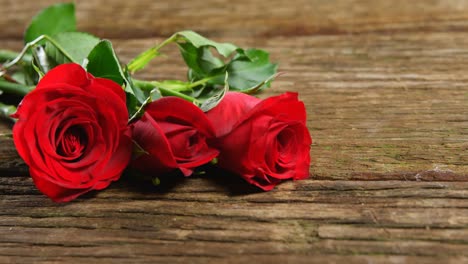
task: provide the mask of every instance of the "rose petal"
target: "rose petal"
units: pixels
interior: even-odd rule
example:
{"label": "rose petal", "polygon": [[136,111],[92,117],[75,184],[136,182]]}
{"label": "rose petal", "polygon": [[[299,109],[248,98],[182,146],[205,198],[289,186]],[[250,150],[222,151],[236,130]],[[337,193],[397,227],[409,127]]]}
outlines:
{"label": "rose petal", "polygon": [[163,132],[159,126],[149,114],[148,112],[145,112],[140,120],[136,121],[132,126],[134,140],[149,154],[143,154],[137,157],[137,158],[133,163],[135,167],[143,171],[154,170],[161,170],[161,173],[167,172],[171,169],[177,168],[177,164],[174,157],[169,143]]}
{"label": "rose petal", "polygon": [[90,81],[90,77],[86,72],[80,65],[73,63],[69,63],[67,64],[61,64],[47,72],[47,74],[42,78],[38,84],[35,89],[36,90],[48,87],[48,85],[52,84],[56,85],[57,84],[67,84],[71,86],[78,87],[84,87],[88,85]]}
{"label": "rose petal", "polygon": [[207,113],[208,118],[213,122],[218,138],[211,143],[220,149],[219,166],[239,174],[248,182],[264,190],[269,190],[282,181],[288,179],[303,179],[309,177],[310,153],[311,138],[306,125],[306,111],[303,102],[299,101],[297,93],[286,93],[278,96],[274,96],[261,101],[253,97],[234,93],[230,93],[219,105]]}
{"label": "rose petal", "polygon": [[48,177],[48,175],[42,172],[35,170],[33,167],[30,171],[30,174],[36,186],[42,193],[46,195],[50,198],[55,202],[67,202],[72,200],[85,193],[90,191],[90,188],[78,189],[66,187],[63,187],[59,185],[46,180]]}
{"label": "rose petal", "polygon": [[30,167],[31,176],[39,189],[45,194],[56,201],[69,201],[83,193],[93,189],[101,189],[107,187],[111,181],[117,180],[130,159],[132,145],[130,131],[127,127],[128,115],[126,108],[124,91],[119,85],[109,80],[95,78],[80,66],[76,64],[66,64],[59,66],[48,72],[33,91],[25,96],[14,116],[19,119],[13,130],[14,141],[20,155]]}
{"label": "rose petal", "polygon": [[166,121],[169,123],[173,123],[181,125],[183,124],[191,126],[197,129],[201,133],[207,137],[214,136],[214,130],[212,124],[208,119],[203,111],[202,111],[197,107],[193,104],[183,99],[176,97],[164,97],[152,103],[145,108],[146,112],[150,114],[156,121]]}
{"label": "rose petal", "polygon": [[222,100],[217,106],[206,113],[207,118],[211,121],[215,129],[216,137],[221,137],[229,133],[238,122],[245,118],[246,114],[257,104],[262,100],[242,93],[236,92],[228,92]]}

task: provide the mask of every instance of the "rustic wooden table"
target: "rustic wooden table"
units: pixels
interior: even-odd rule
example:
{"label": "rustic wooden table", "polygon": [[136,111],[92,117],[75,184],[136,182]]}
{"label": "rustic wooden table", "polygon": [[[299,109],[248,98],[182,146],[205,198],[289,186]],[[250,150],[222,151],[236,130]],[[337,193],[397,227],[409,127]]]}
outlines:
{"label": "rustic wooden table", "polygon": [[[304,0],[285,1],[279,0],[132,1],[126,0],[104,1],[83,0],[76,3],[79,29],[112,40],[122,61],[126,62],[142,50],[179,30],[192,29],[217,40],[266,49],[285,72],[262,97],[289,91],[298,91],[308,110],[308,126],[314,140],[311,152],[313,159],[309,180],[285,183],[269,193],[257,192],[242,181],[224,172],[214,171],[205,176],[169,180],[158,188],[143,186],[130,179],[123,179],[104,191],[93,193],[67,204],[55,204],[36,190],[10,138],[0,136],[0,263],[77,262],[130,263],[141,262],[190,263],[249,262],[262,263],[279,262],[302,263],[318,262],[359,263],[468,263],[468,76],[468,1],[456,0],[334,1]],[[0,0],[0,44],[2,48],[21,49],[23,29],[36,12],[55,1],[44,0],[28,1]],[[170,79],[184,77],[184,68],[176,49],[167,48],[168,57],[154,62],[138,77]],[[10,127],[4,123],[0,127],[1,133],[9,133]]]}

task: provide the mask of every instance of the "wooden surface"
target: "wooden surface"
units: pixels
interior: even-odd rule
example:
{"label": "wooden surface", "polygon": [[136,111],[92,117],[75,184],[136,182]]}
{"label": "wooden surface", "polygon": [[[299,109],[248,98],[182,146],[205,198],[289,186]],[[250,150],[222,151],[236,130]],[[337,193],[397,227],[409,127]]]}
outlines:
{"label": "wooden surface", "polygon": [[[468,1],[457,0],[397,1],[316,1],[304,0],[236,1],[218,0],[196,1],[87,1],[77,2],[78,28],[112,40],[122,61],[127,62],[136,54],[174,32],[184,29],[193,29],[217,40],[266,49],[285,72],[262,97],[297,90],[308,109],[308,126],[313,137],[311,175],[309,180],[283,183],[270,193],[257,192],[239,179],[222,171],[212,171],[204,176],[168,179],[157,189],[126,178],[104,191],[93,193],[67,204],[54,204],[36,190],[9,137],[0,137],[0,262],[11,263],[53,262],[152,263],[218,263],[222,262],[289,263],[468,263],[468,36]],[[0,47],[20,50],[22,31],[33,14],[54,1],[41,0],[28,2],[0,0]],[[184,78],[184,68],[175,48],[168,47],[165,51],[169,56],[153,62],[139,77],[169,79]],[[9,133],[8,125],[1,124],[0,133]]]}

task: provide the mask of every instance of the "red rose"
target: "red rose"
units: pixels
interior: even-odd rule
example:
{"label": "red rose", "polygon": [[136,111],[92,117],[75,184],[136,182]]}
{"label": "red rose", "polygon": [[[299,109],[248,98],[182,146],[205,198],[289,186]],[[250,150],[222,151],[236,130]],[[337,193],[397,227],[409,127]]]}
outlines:
{"label": "red rose", "polygon": [[121,86],[110,80],[94,77],[77,64],[62,64],[47,73],[32,92],[25,96],[14,116],[18,120],[13,129],[14,142],[20,155],[29,166],[30,174],[39,190],[56,202],[64,202],[72,200],[82,194],[92,190],[99,190],[105,188],[113,181],[117,180],[128,163],[130,158],[132,145],[130,131],[127,126],[128,116],[125,101],[125,94]]}
{"label": "red rose", "polygon": [[175,97],[165,97],[151,103],[145,108],[145,112],[141,119],[132,124],[134,140],[143,150],[135,159],[132,163],[134,167],[141,171],[155,175],[160,175],[168,172],[174,169],[180,169],[185,176],[191,175],[196,167],[208,163],[217,156],[219,152],[215,149],[208,146],[206,142],[207,139],[214,137],[214,130],[211,124],[202,111],[193,104],[185,100]]}
{"label": "red rose", "polygon": [[248,182],[257,186],[266,191],[273,189],[275,185],[286,179],[298,180],[307,178],[309,174],[310,156],[309,152],[312,141],[306,125],[306,113],[304,104],[298,100],[296,93],[286,93],[282,95],[271,97],[262,101],[254,97],[240,93],[230,92],[224,98],[219,105],[206,114],[212,122],[216,130],[217,139],[214,144],[220,151],[218,166],[239,174]]}

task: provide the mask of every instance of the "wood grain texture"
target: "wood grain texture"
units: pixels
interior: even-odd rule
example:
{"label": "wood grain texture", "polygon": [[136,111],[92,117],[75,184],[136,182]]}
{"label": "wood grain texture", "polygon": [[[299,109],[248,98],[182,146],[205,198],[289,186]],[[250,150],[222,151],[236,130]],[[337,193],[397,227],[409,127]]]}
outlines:
{"label": "wood grain texture", "polygon": [[[97,34],[102,37],[125,38],[139,38],[159,36],[167,36],[182,29],[192,29],[213,36],[237,36],[268,37],[281,35],[288,36],[319,34],[356,34],[373,32],[384,33],[441,31],[466,31],[468,27],[468,2],[461,0],[417,0],[413,1],[397,0],[393,1],[347,0],[324,1],[318,0],[295,0],[290,2],[281,0],[259,1],[238,0],[234,2],[227,0],[185,1],[164,0],[156,1],[138,0],[134,1],[114,0],[97,1],[81,0],[77,2],[77,16],[80,29]],[[53,3],[66,1],[42,0],[30,1],[26,4],[15,0],[1,0],[0,23],[2,30],[1,38],[20,38],[25,25],[37,11]]]}
{"label": "wood grain texture", "polygon": [[89,259],[106,262],[106,258],[119,256],[117,260],[138,262],[148,260],[170,261],[177,256],[200,262],[214,262],[224,260],[240,261],[247,256],[269,262],[278,256],[285,260],[307,262],[319,255],[317,261],[345,260],[347,256],[352,262],[359,263],[366,259],[374,261],[373,255],[389,255],[404,261],[420,256],[432,263],[442,260],[467,260],[468,218],[468,183],[432,182],[414,182],[310,181],[282,184],[275,192],[269,193],[252,192],[234,196],[231,192],[245,189],[245,183],[233,177],[217,182],[213,178],[222,174],[211,173],[209,177],[195,177],[189,180],[178,179],[170,187],[144,188],[125,178],[110,189],[65,205],[56,204],[44,199],[31,185],[29,179],[22,177],[10,177],[0,183],[1,190],[4,194],[0,223],[3,255],[16,255],[37,260],[37,252],[41,252],[40,257],[49,260],[59,258],[75,261]]}
{"label": "wood grain texture", "polygon": [[[240,46],[266,48],[284,73],[260,98],[296,90],[307,107],[309,129],[313,137],[311,175],[309,180],[283,183],[270,193],[258,192],[238,178],[224,171],[212,170],[206,176],[166,179],[160,187],[153,187],[125,177],[105,191],[86,195],[69,204],[54,204],[37,191],[27,173],[27,168],[17,155],[11,138],[0,135],[0,262],[11,263],[89,262],[96,263],[220,263],[239,263],[253,260],[257,263],[468,263],[468,73],[468,2],[459,0],[397,1],[242,1],[208,0],[203,2],[151,1],[77,1],[79,29],[112,39],[122,63],[127,62],[134,56],[175,31],[190,28],[221,41],[233,42]],[[41,0],[26,2],[0,0],[0,47],[21,49],[21,32],[33,14],[54,1]],[[185,79],[185,70],[174,46],[162,50],[169,55],[152,62],[138,77],[145,79]],[[0,134],[10,134],[10,127],[0,122]]]}

